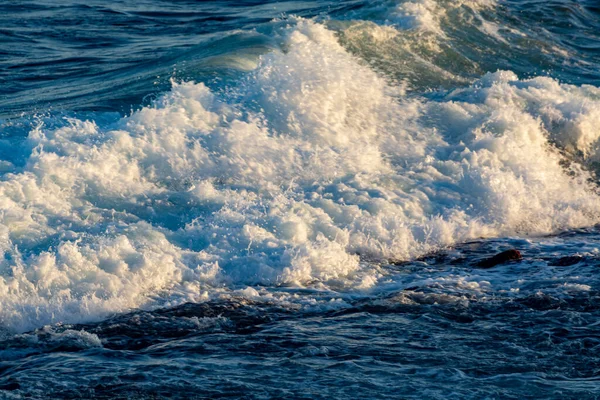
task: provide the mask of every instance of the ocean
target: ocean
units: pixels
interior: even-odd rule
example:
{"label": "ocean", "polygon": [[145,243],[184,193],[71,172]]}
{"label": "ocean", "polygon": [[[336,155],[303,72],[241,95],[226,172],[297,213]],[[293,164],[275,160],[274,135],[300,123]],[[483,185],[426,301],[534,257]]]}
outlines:
{"label": "ocean", "polygon": [[[596,399],[600,396],[600,6],[597,0],[307,0],[303,1],[81,0],[3,0],[0,13],[0,399],[189,399],[222,398],[265,399]],[[514,248],[523,258],[491,265],[489,257]]]}

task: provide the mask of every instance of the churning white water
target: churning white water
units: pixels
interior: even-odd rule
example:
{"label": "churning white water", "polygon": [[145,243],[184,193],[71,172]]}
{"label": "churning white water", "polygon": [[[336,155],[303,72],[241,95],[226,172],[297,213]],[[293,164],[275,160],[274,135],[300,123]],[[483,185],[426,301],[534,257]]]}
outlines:
{"label": "churning white water", "polygon": [[[379,262],[411,259],[473,238],[543,234],[600,223],[600,200],[585,167],[599,160],[600,89],[590,86],[574,87],[546,77],[522,80],[509,71],[490,72],[467,87],[432,98],[409,96],[341,46],[334,32],[311,20],[294,19],[281,22],[275,31],[282,48],[262,56],[255,71],[227,91],[213,93],[203,83],[173,82],[173,89],[149,106],[115,122],[70,118],[58,128],[39,124],[23,142],[1,141],[2,151],[15,157],[3,162],[0,186],[0,233],[1,237],[0,320],[8,329],[20,331],[57,321],[70,322],[99,319],[111,313],[160,304],[203,299],[229,289],[243,289],[247,284],[338,287],[358,291],[376,286],[382,275]],[[426,5],[401,7],[405,16]]]}

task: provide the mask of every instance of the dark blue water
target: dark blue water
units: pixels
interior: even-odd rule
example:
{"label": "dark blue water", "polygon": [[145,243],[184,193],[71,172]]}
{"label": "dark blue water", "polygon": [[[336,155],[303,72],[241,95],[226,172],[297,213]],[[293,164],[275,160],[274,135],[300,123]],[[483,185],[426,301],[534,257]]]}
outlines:
{"label": "dark blue water", "polygon": [[336,2],[252,2],[145,1],[133,3],[125,1],[57,2],[51,1],[18,1],[2,5],[2,73],[0,77],[3,90],[0,106],[4,115],[10,116],[23,112],[43,112],[49,109],[61,111],[102,110],[125,112],[144,103],[144,99],[170,89],[169,78],[213,80],[235,75],[238,69],[222,60],[225,55],[243,53],[257,56],[268,51],[274,44],[269,37],[253,32],[256,28],[268,24],[272,19],[287,14],[311,17],[347,7]]}
{"label": "dark blue water", "polygon": [[[0,398],[99,399],[221,398],[600,399],[600,196],[597,183],[600,157],[600,5],[594,0],[530,0],[232,1],[10,0],[0,7]],[[507,249],[519,249],[524,258],[484,269],[477,263]]]}

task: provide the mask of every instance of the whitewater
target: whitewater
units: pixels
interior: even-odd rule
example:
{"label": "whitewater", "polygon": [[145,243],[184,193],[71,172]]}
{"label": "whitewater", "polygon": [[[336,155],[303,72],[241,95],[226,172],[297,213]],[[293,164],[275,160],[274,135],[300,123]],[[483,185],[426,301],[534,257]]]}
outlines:
{"label": "whitewater", "polygon": [[[598,249],[600,137],[599,10],[593,2],[555,1],[543,6],[531,1],[473,0],[454,2],[439,0],[315,3],[163,4],[148,0],[139,5],[97,0],[89,5],[18,1],[33,19],[70,9],[87,20],[82,30],[105,26],[111,18],[150,19],[156,47],[181,45],[154,25],[162,21],[208,25],[207,32],[184,36],[190,43],[156,61],[135,61],[131,71],[123,66],[86,77],[86,57],[63,62],[83,64],[69,73],[43,60],[24,67],[16,57],[0,101],[0,347],[0,397],[71,398],[159,398],[270,397],[527,398],[596,398],[598,394]],[[525,259],[483,271],[476,263],[508,248],[520,249]],[[60,76],[31,85],[24,75],[41,73]],[[13,20],[26,11],[8,6],[7,13]],[[118,62],[117,54],[107,53],[108,64]],[[307,381],[284,381],[306,373]],[[13,37],[35,33],[15,29]],[[545,27],[544,18],[559,20]]]}

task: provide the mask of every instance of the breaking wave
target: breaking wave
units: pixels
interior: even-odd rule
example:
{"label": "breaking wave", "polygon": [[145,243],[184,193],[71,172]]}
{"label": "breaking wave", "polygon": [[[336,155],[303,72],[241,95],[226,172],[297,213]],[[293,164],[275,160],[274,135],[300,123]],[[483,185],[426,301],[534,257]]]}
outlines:
{"label": "breaking wave", "polygon": [[[402,29],[442,35],[433,1],[407,2],[388,15],[389,24],[361,24],[359,36],[355,22],[341,28],[297,17],[276,22],[272,32],[281,48],[261,56],[256,69],[224,90],[211,89],[202,83],[173,81],[171,91],[127,117],[96,113],[86,118],[42,119],[23,141],[1,140],[0,151],[5,156],[0,184],[0,247],[4,255],[0,265],[0,322],[11,331],[23,331],[56,321],[77,322],[101,319],[112,313],[206,299],[229,292],[256,294],[248,285],[293,286],[352,291],[372,288],[386,276],[381,264],[393,260],[409,260],[471,239],[545,234],[600,223],[600,204],[593,170],[600,159],[600,89],[590,85],[572,86],[547,77],[520,79],[511,71],[490,72],[473,81],[460,76],[461,87],[425,96],[406,92],[406,86],[365,61],[364,34],[389,41]],[[468,2],[484,8],[492,2]]]}

